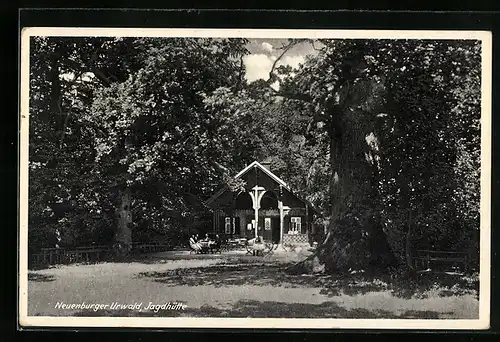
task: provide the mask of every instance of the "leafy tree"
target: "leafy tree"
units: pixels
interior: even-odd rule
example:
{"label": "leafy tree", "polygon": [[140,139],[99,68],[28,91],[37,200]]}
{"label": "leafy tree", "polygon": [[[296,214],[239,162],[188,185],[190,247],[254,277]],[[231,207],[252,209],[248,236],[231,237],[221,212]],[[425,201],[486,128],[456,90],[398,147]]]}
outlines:
{"label": "leafy tree", "polygon": [[[182,39],[142,39],[135,42],[145,53],[143,66],[124,81],[112,85],[97,92],[87,119],[105,133],[95,138],[97,171],[100,177],[108,180],[108,187],[116,196],[117,210],[116,241],[120,250],[126,253],[130,250],[133,220],[131,207],[135,206],[133,197],[149,188],[148,195],[151,199],[160,196],[163,200],[162,206],[191,215],[195,214],[186,202],[186,197],[193,196],[199,200],[214,190],[212,184],[217,183],[221,176],[219,170],[230,160],[225,148],[228,138],[225,133],[228,128],[226,118],[205,109],[206,94],[225,87],[237,84],[241,81],[241,67],[238,57],[245,52],[245,40]],[[152,207],[143,207],[148,211]]]}
{"label": "leafy tree", "polygon": [[[31,41],[30,125],[30,247],[115,240],[118,251],[128,253],[132,240],[150,240],[195,223],[186,219],[204,215],[202,201],[224,182],[235,191],[242,185],[231,182],[229,176],[254,159],[271,158],[276,172],[287,178],[294,188],[323,210],[330,225],[327,236],[314,256],[332,272],[360,268],[383,268],[398,264],[411,269],[411,253],[416,248],[477,249],[479,225],[480,125],[480,43],[472,41],[374,40],[321,40],[317,53],[296,69],[277,65],[279,59],[301,40],[291,40],[273,65],[268,79],[245,84],[242,58],[247,52],[245,39],[145,38],[37,38]],[[310,269],[311,258],[295,267]]]}
{"label": "leafy tree", "polygon": [[[268,80],[253,83],[248,94],[241,92],[227,99],[225,103],[250,103],[249,108],[237,105],[238,111],[247,110],[263,129],[260,135],[262,142],[261,154],[272,155],[278,166],[302,192],[308,193],[329,212],[330,222],[329,234],[313,258],[319,258],[330,271],[344,271],[355,268],[383,268],[398,264],[411,268],[411,250],[418,247],[459,248],[469,234],[456,216],[460,206],[466,204],[455,194],[478,186],[478,179],[474,176],[463,178],[457,175],[478,170],[478,159],[465,164],[465,153],[460,142],[468,141],[470,156],[478,151],[477,139],[479,54],[478,42],[462,41],[372,40],[321,40],[322,47],[317,55],[311,57],[297,70],[274,67]],[[269,87],[280,75],[280,90]],[[465,84],[460,82],[467,74],[471,75]],[[309,261],[296,266],[302,269]],[[472,128],[457,122],[468,122]],[[291,40],[289,47],[297,43]],[[459,136],[468,136],[460,141]]]}
{"label": "leafy tree", "polygon": [[[331,240],[327,239],[317,254],[331,269],[365,268],[371,265],[388,266],[394,254],[396,261],[411,268],[411,246],[425,246],[446,249],[459,247],[457,237],[463,241],[468,232],[457,232],[456,207],[450,200],[455,187],[462,181],[453,170],[457,164],[457,130],[467,130],[470,138],[479,134],[452,122],[469,120],[477,123],[479,112],[477,107],[459,113],[454,107],[463,102],[455,96],[464,93],[460,80],[467,74],[478,75],[478,42],[416,41],[323,41],[325,48],[318,56],[307,63],[298,79],[293,79],[293,84],[299,84],[299,91],[311,97],[318,120],[325,120],[331,141],[330,152],[332,182],[330,189],[332,211]],[[469,103],[479,104],[477,83],[468,82],[469,88]],[[321,69],[326,70],[327,77],[316,76]],[[419,232],[410,232],[414,224]],[[477,143],[471,142],[477,152]]]}
{"label": "leafy tree", "polygon": [[92,177],[91,170],[93,154],[92,141],[93,129],[82,122],[82,117],[92,100],[92,93],[99,81],[95,79],[89,79],[88,72],[97,71],[106,62],[93,53],[107,41],[99,38],[87,38],[83,39],[34,37],[30,43],[30,159],[29,180],[30,184],[29,229],[29,241],[32,251],[44,246],[64,245],[91,242],[97,239],[106,240],[105,226],[109,222],[101,219],[102,213],[110,209],[99,193],[99,181]]}

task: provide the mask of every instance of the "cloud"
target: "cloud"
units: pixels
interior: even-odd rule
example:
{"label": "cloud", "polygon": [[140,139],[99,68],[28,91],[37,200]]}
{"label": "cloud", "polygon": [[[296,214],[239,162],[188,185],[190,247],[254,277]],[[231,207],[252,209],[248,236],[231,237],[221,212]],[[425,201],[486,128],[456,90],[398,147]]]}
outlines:
{"label": "cloud", "polygon": [[268,56],[264,54],[251,54],[243,57],[243,61],[245,65],[246,73],[246,79],[250,82],[260,79],[269,79],[269,72],[271,69],[273,63],[272,59]]}
{"label": "cloud", "polygon": [[273,50],[273,46],[270,44],[266,42],[264,42],[261,44],[261,48],[265,51],[269,52],[270,54]]}
{"label": "cloud", "polygon": [[278,63],[278,65],[289,65],[293,68],[298,68],[299,66],[299,64],[304,63],[305,59],[304,56],[300,56],[298,55],[296,56],[284,56]]}
{"label": "cloud", "polygon": [[273,82],[275,83],[270,84],[270,88],[271,87],[276,90],[278,91],[280,89],[280,85],[278,81]]}
{"label": "cloud", "polygon": [[[243,60],[245,65],[246,73],[246,78],[248,82],[252,82],[259,79],[269,79],[269,73],[276,58],[275,56],[270,56],[263,54],[252,54],[244,56]],[[293,68],[297,68],[299,65],[305,61],[304,56],[298,55],[294,56],[283,56],[281,60],[277,64],[278,66],[283,65],[289,65]]]}

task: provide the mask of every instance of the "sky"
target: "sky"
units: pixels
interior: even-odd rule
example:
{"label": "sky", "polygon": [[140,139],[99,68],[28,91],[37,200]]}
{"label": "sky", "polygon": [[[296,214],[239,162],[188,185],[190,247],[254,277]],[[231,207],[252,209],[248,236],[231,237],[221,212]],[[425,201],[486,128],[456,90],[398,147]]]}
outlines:
{"label": "sky", "polygon": [[[282,45],[287,43],[287,39],[251,39],[247,47],[251,54],[244,57],[243,61],[246,69],[246,79],[250,82],[260,79],[268,79],[272,65],[277,58],[283,51],[279,49]],[[288,51],[286,53],[276,65],[289,65],[295,68],[305,61],[305,56],[308,54],[313,54],[316,52],[310,43],[305,42],[297,45]]]}

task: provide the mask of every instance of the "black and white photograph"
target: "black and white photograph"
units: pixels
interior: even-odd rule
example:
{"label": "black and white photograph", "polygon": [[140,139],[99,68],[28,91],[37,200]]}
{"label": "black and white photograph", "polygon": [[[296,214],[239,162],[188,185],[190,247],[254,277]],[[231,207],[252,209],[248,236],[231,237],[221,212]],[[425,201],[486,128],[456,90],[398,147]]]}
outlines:
{"label": "black and white photograph", "polygon": [[19,320],[21,326],[69,326],[197,328],[347,328],[488,329],[490,311],[491,33],[476,31],[280,30],[29,28],[22,31],[19,271]]}

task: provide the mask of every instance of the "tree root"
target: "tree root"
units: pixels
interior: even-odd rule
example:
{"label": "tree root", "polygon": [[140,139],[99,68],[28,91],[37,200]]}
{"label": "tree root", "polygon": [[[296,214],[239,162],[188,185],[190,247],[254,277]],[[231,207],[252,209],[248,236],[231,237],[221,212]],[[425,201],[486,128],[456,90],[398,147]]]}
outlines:
{"label": "tree root", "polygon": [[315,253],[305,259],[286,268],[285,272],[289,274],[314,274],[323,273],[325,270],[325,263],[321,263],[319,256]]}

